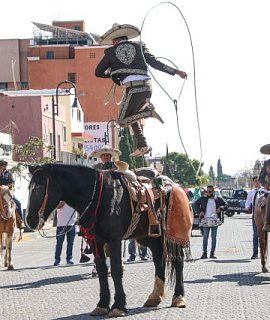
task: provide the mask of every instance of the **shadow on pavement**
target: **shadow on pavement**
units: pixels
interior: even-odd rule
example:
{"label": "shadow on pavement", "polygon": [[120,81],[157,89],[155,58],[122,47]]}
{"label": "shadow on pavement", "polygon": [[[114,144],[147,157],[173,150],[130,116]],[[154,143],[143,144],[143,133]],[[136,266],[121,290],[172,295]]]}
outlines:
{"label": "shadow on pavement", "polygon": [[40,288],[40,287],[54,284],[65,283],[70,283],[78,281],[87,280],[95,280],[95,278],[92,278],[89,272],[88,273],[77,275],[58,277],[54,277],[40,280],[32,282],[19,284],[10,285],[2,286],[0,287],[0,291],[3,289],[19,290],[26,289]]}
{"label": "shadow on pavement", "polygon": [[262,273],[254,272],[247,272],[245,273],[226,274],[224,275],[214,275],[212,279],[201,279],[193,280],[189,281],[189,280],[185,281],[185,283],[193,284],[204,283],[228,282],[235,282],[240,286],[250,286],[265,285],[269,285],[270,283],[270,277],[268,276],[263,276]]}
{"label": "shadow on pavement", "polygon": [[[97,320],[102,319],[106,319],[110,317],[108,315],[102,316],[90,316],[90,310],[89,313],[85,313],[76,315],[73,315],[65,317],[60,317],[52,319],[53,320],[74,320],[93,319]],[[136,308],[128,309],[128,313],[127,316],[142,314],[150,312],[154,310],[155,311],[159,309],[161,309],[156,307],[152,308],[148,308],[138,307],[140,308]],[[166,308],[161,308],[163,309],[167,308],[165,307]]]}

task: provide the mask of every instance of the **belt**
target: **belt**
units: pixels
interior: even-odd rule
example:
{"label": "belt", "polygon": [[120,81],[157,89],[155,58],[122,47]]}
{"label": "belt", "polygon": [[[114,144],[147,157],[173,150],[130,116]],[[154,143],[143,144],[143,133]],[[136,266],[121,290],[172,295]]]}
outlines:
{"label": "belt", "polygon": [[124,86],[127,88],[137,86],[150,85],[150,80],[137,80],[133,81],[130,81],[125,83]]}

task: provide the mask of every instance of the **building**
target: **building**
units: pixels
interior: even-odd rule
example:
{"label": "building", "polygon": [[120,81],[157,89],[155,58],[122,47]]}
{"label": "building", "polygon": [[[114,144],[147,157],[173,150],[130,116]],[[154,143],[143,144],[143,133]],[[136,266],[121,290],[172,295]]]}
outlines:
{"label": "building", "polygon": [[[93,142],[89,140],[85,150],[88,154],[92,151],[99,148],[106,143],[112,146],[118,146],[118,132],[115,126],[107,123],[113,119],[117,119],[119,109],[118,105],[121,99],[122,93],[120,87],[116,91],[116,98],[112,97],[105,107],[105,100],[113,93],[112,81],[96,78],[94,73],[96,66],[102,57],[104,50],[107,46],[101,46],[97,44],[99,36],[85,31],[85,22],[80,20],[78,21],[54,21],[49,25],[33,22],[35,27],[34,32],[33,39],[17,40],[8,40],[0,43],[0,53],[4,49],[6,51],[5,58],[0,54],[0,60],[3,60],[2,64],[6,66],[4,70],[0,75],[0,88],[7,90],[29,88],[27,89],[41,90],[49,88],[56,88],[59,83],[65,80],[70,81],[76,85],[78,98],[84,112],[85,129],[85,133],[96,136]],[[15,60],[16,86],[12,76],[11,62],[8,56]],[[110,140],[106,142],[106,134]],[[14,51],[13,57],[9,54]]]}
{"label": "building", "polygon": [[[56,93],[53,89],[46,90],[31,90],[9,91],[3,91],[0,95],[0,107],[1,113],[0,124],[0,128],[4,128],[11,120],[16,124],[17,128],[13,135],[13,144],[24,144],[29,141],[29,137],[34,136],[42,139],[48,145],[53,145],[54,140],[53,133],[55,132],[56,160],[63,161],[67,153],[72,153],[75,149],[77,155],[83,156],[83,145],[85,139],[91,140],[94,136],[85,135],[84,130],[84,115],[81,106],[78,104],[77,108],[72,108],[74,96],[70,95],[65,92],[58,94],[58,106],[54,97]],[[52,157],[54,154],[47,154],[45,149],[42,155]],[[53,110],[55,110],[55,121],[53,121]],[[52,124],[55,123],[55,130]]]}

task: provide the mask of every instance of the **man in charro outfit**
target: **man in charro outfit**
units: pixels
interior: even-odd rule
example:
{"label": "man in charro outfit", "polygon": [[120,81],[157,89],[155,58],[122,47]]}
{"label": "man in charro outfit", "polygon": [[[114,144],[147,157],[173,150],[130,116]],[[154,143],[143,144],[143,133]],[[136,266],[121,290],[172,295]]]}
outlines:
{"label": "man in charro outfit", "polygon": [[[95,169],[106,170],[115,170],[118,168],[117,167],[112,160],[114,159],[118,159],[121,154],[121,151],[115,148],[112,148],[106,145],[103,146],[103,147],[99,149],[92,152],[91,155],[92,158],[100,158],[101,162],[96,164],[94,167]],[[107,243],[106,242],[104,246],[104,250],[106,257],[106,263],[108,268],[108,272],[110,272],[110,263],[109,248]],[[94,266],[92,272],[92,277],[97,277],[98,274],[96,269],[96,265],[94,262]],[[122,265],[123,271],[125,268],[122,261]]]}
{"label": "man in charro outfit", "polygon": [[114,24],[112,28],[105,33],[101,38],[100,43],[106,45],[114,45],[105,50],[105,54],[96,68],[95,75],[98,77],[107,78],[111,77],[116,84],[123,87],[125,92],[124,98],[122,102],[118,121],[121,126],[131,125],[133,130],[136,144],[136,148],[135,152],[130,154],[131,158],[141,156],[151,151],[151,147],[148,146],[142,131],[139,120],[151,117],[155,118],[163,123],[162,119],[155,111],[153,106],[150,102],[152,91],[151,82],[147,70],[147,64],[156,69],[171,75],[177,74],[182,78],[187,78],[187,74],[171,67],[161,62],[156,60],[155,56],[150,53],[143,43],[133,42],[127,40],[140,36],[140,30],[134,26],[126,24],[122,25]]}

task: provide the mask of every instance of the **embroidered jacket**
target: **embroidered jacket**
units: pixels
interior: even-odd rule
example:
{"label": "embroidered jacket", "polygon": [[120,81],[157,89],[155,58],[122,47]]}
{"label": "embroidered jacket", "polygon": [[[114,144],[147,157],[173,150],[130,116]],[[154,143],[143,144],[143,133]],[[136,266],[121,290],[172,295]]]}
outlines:
{"label": "embroidered jacket", "polygon": [[142,50],[146,61],[153,68],[171,75],[175,75],[177,70],[157,60],[156,60],[155,56],[150,53],[143,43],[142,46],[138,43],[129,41],[122,41],[116,45],[105,49],[105,55],[99,63],[95,71],[95,75],[98,77],[107,78],[111,77],[114,82],[119,85],[127,76],[132,75],[148,75],[147,70],[147,65],[146,65],[142,55]]}

